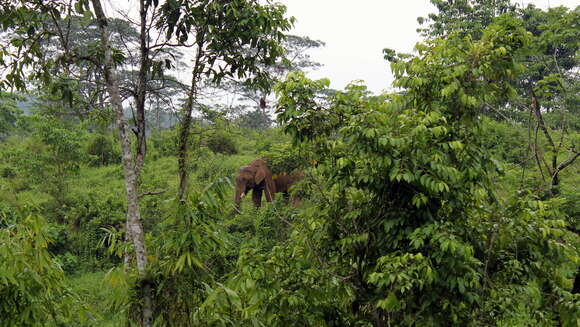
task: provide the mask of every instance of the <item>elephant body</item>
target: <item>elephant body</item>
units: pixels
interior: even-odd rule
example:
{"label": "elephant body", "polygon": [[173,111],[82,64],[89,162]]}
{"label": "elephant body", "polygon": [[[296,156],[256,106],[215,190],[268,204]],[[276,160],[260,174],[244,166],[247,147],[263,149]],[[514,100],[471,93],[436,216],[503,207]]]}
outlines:
{"label": "elephant body", "polygon": [[[274,177],[274,182],[276,189],[276,193],[282,193],[287,202],[289,199],[289,191],[290,187],[298,182],[304,178],[304,171],[299,171],[289,174],[283,173],[278,175]],[[295,206],[299,200],[298,197],[294,197],[292,202]]]}
{"label": "elephant body", "polygon": [[262,193],[265,191],[266,200],[270,202],[274,200],[274,194],[276,191],[275,185],[272,178],[272,174],[270,170],[262,159],[258,158],[248,165],[239,168],[236,178],[236,186],[235,201],[237,210],[239,211],[241,201],[243,196],[252,190],[252,198],[255,206],[260,208],[261,204]]}

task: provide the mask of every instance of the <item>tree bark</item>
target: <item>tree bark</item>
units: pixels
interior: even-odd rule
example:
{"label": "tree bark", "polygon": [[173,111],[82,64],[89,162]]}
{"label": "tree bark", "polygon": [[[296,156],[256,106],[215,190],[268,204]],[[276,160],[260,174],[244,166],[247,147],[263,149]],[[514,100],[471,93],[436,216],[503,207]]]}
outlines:
{"label": "tree bark", "polygon": [[542,116],[540,106],[537,98],[534,92],[532,90],[532,107],[534,111],[535,116],[539,126],[547,140],[552,154],[551,163],[551,167],[546,165],[550,174],[552,177],[550,186],[553,193],[556,189],[559,183],[557,165],[558,148],[556,146],[546,126]]}
{"label": "tree bark", "polygon": [[[130,138],[127,132],[127,123],[124,116],[118,81],[113,63],[109,41],[107,27],[107,19],[104,13],[100,0],[91,0],[93,5],[94,11],[101,34],[101,42],[105,52],[104,65],[104,72],[107,89],[111,99],[112,104],[115,110],[116,123],[119,131],[122,154],[122,159],[125,181],[125,186],[127,197],[127,232],[134,245],[138,272],[143,277],[145,275],[148,262],[143,228],[141,223],[137,187],[139,172],[133,164],[133,158],[131,150],[131,143]],[[152,326],[153,314],[151,296],[151,290],[146,282],[143,292],[142,325],[148,327]]]}
{"label": "tree bark", "polygon": [[197,97],[197,85],[201,71],[200,65],[203,52],[203,34],[201,37],[202,40],[199,44],[192,73],[192,80],[186,104],[184,108],[179,138],[178,157],[179,184],[178,195],[179,200],[184,202],[187,190],[188,178],[187,164],[188,146],[192,118],[193,106]]}
{"label": "tree bark", "polygon": [[146,131],[145,108],[146,97],[149,66],[149,46],[148,44],[149,36],[147,24],[147,13],[149,5],[146,4],[146,1],[142,0],[140,2],[140,64],[137,85],[135,96],[136,111],[135,124],[136,128],[135,132],[137,139],[137,149],[135,163],[135,170],[139,176],[143,164],[146,151]]}

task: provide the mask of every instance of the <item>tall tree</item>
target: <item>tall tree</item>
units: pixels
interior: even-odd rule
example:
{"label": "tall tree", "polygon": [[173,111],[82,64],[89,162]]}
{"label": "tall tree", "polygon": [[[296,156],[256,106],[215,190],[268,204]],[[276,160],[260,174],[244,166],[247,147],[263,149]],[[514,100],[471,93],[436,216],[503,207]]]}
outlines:
{"label": "tall tree", "polygon": [[[59,111],[53,113],[62,116],[73,115],[82,120],[87,118],[97,110],[104,110],[107,101],[105,84],[103,80],[102,65],[102,49],[100,45],[100,39],[99,30],[92,16],[65,15],[52,13],[50,19],[45,24],[47,30],[52,36],[42,41],[42,46],[45,51],[46,58],[51,58],[59,63],[52,72],[53,76],[46,88],[41,88],[38,93],[47,94],[42,101],[59,102]],[[125,19],[113,18],[109,25],[111,46],[114,53],[114,60],[119,66],[119,78],[123,99],[131,97],[131,68],[137,64],[131,53],[138,53],[139,32]],[[63,53],[63,43],[69,50]]]}
{"label": "tall tree", "polygon": [[[488,102],[482,107],[482,111],[492,116],[497,116],[501,119],[508,117],[528,125],[530,131],[527,142],[529,158],[533,158],[540,176],[539,190],[543,197],[561,196],[560,189],[562,172],[572,166],[580,156],[580,151],[576,140],[579,129],[578,110],[580,83],[578,72],[580,65],[578,54],[580,47],[580,31],[577,23],[580,19],[580,7],[570,10],[564,7],[549,8],[545,11],[531,4],[524,8],[519,8],[508,0],[492,1],[455,1],[433,0],[438,12],[429,15],[429,19],[419,18],[419,23],[431,23],[428,27],[420,30],[427,36],[445,35],[453,33],[479,38],[483,29],[491,23],[493,17],[502,12],[508,12],[522,21],[525,28],[534,38],[528,49],[528,55],[519,60],[519,64],[523,71],[519,77],[516,90],[519,95],[502,104]],[[580,272],[575,276],[574,291],[580,293]],[[528,114],[529,119],[524,118],[520,114]]]}
{"label": "tall tree", "polygon": [[[100,0],[92,0],[93,8],[101,34],[101,41],[105,56],[104,63],[105,80],[112,103],[115,109],[117,126],[119,130],[122,153],[122,160],[125,178],[125,188],[128,202],[127,211],[127,228],[126,232],[132,240],[135,247],[137,269],[143,278],[146,273],[148,260],[143,227],[141,221],[138,197],[138,180],[145,153],[145,144],[144,135],[145,131],[144,108],[145,95],[144,86],[146,82],[146,72],[149,58],[145,42],[146,35],[141,35],[142,49],[141,47],[142,65],[141,69],[145,72],[140,74],[140,86],[143,90],[138,98],[138,113],[136,118],[141,121],[137,125],[141,128],[141,133],[137,133],[138,143],[138,150],[135,158],[133,158],[126,120],[125,121],[119,87],[109,42],[107,26],[107,18],[104,13]],[[151,287],[145,282],[142,289],[143,294],[142,317],[142,325],[148,327],[153,325],[153,315]],[[141,22],[145,27],[148,6],[144,1],[140,1],[140,12]],[[141,33],[147,32],[142,28]]]}
{"label": "tall tree", "polygon": [[[285,40],[281,44],[284,49],[284,56],[279,58],[274,65],[262,65],[264,69],[268,72],[270,79],[270,85],[280,82],[289,72],[313,70],[319,68],[321,64],[313,60],[309,54],[310,50],[325,46],[325,43],[319,40],[313,40],[307,36],[287,35]],[[252,85],[247,85],[244,80],[234,79],[223,81],[220,87],[230,94],[237,95],[237,101],[242,102],[239,106],[245,116],[244,121],[254,121],[249,126],[261,126],[261,128],[269,127],[271,123],[270,112],[269,108],[273,108],[272,104],[275,100],[271,87],[263,88],[257,88]],[[251,103],[250,107],[256,110],[252,112],[247,112],[246,103]],[[263,115],[259,118],[257,115]]]}
{"label": "tall tree", "polygon": [[575,162],[580,153],[573,141],[574,128],[577,124],[577,104],[580,100],[577,91],[580,87],[577,69],[580,65],[577,53],[580,48],[580,32],[575,23],[580,19],[580,10],[570,10],[564,7],[549,8],[547,12],[532,5],[521,8],[507,0],[493,1],[453,1],[433,0],[438,12],[429,15],[429,19],[418,18],[421,23],[429,23],[428,27],[421,30],[425,36],[447,35],[453,33],[469,36],[476,39],[480,37],[483,29],[490,24],[497,15],[507,12],[521,20],[525,29],[533,35],[534,40],[528,49],[528,55],[518,60],[523,70],[519,77],[516,90],[519,96],[511,99],[506,103],[497,103],[487,102],[482,108],[485,113],[503,119],[507,117],[526,122],[517,113],[529,113],[532,118],[529,128],[535,131],[528,141],[529,151],[535,160],[543,182],[541,186],[551,195],[557,194],[560,181],[560,173]]}
{"label": "tall tree", "polygon": [[[530,148],[549,194],[553,196],[559,194],[560,173],[575,162],[580,155],[580,150],[574,140],[574,134],[578,132],[578,109],[580,82],[577,70],[580,66],[580,59],[577,54],[580,49],[580,31],[577,26],[580,15],[580,10],[569,10],[563,7],[551,8],[546,12],[531,5],[521,11],[522,18],[526,27],[535,37],[534,47],[522,63],[525,67],[524,75],[519,81],[519,97],[515,102],[516,110],[528,111],[533,118],[535,136],[529,140]],[[538,130],[542,134],[547,145],[543,147],[538,137]],[[544,159],[549,154],[549,160]]]}
{"label": "tall tree", "polygon": [[181,116],[178,152],[179,185],[178,194],[179,199],[183,200],[187,190],[188,169],[187,165],[188,145],[194,107],[198,101],[198,92],[203,79],[218,83],[224,78],[234,76],[241,79],[245,79],[247,84],[262,88],[268,88],[269,76],[264,66],[274,65],[283,52],[280,42],[285,38],[283,32],[291,27],[292,20],[285,17],[285,7],[276,3],[261,4],[255,1],[241,0],[228,1],[208,0],[185,1],[179,0],[165,2],[161,7],[162,21],[161,25],[168,39],[174,39],[181,45],[193,46],[195,50],[189,92]]}
{"label": "tall tree", "polygon": [[106,20],[99,0],[92,0],[93,6],[101,33],[101,41],[105,51],[105,78],[110,97],[115,108],[117,123],[121,137],[123,163],[125,174],[125,183],[128,200],[127,223],[127,235],[135,247],[137,266],[137,270],[142,280],[139,284],[142,293],[141,316],[141,323],[145,326],[150,326],[154,323],[152,296],[152,287],[146,278],[147,266],[148,262],[146,245],[144,241],[144,233],[140,217],[138,185],[147,150],[146,141],[147,126],[146,121],[146,104],[151,88],[151,82],[156,75],[163,72],[163,67],[170,66],[170,59],[159,57],[170,44],[166,42],[157,43],[152,41],[152,33],[159,33],[154,29],[160,24],[158,20],[161,16],[157,9],[158,1],[140,0],[138,9],[139,43],[138,72],[132,95],[135,103],[134,114],[135,127],[131,129],[136,138],[136,150],[134,156],[131,150],[131,144],[123,114],[119,86],[112,60],[111,50],[108,46]]}
{"label": "tall tree", "polygon": [[446,35],[452,32],[459,33],[463,35],[469,35],[478,40],[482,35],[482,31],[492,22],[495,17],[505,13],[514,12],[517,7],[511,0],[432,0],[430,1],[435,7],[437,12],[429,14],[427,18],[423,17],[418,17],[418,21],[421,25],[426,24],[427,26],[416,30],[425,36],[436,37]]}
{"label": "tall tree", "polygon": [[[141,322],[144,326],[150,326],[153,322],[153,313],[151,299],[151,288],[145,279],[148,260],[139,204],[139,180],[147,149],[146,144],[146,125],[145,112],[147,97],[150,90],[150,81],[166,66],[167,58],[160,57],[166,47],[165,43],[159,44],[151,41],[151,34],[155,27],[155,17],[154,13],[157,2],[143,0],[139,2],[138,36],[137,75],[136,84],[128,91],[135,104],[134,117],[135,126],[129,130],[123,111],[123,100],[118,75],[119,66],[126,55],[112,47],[108,22],[100,1],[91,1],[100,34],[100,42],[88,56],[83,53],[83,44],[79,43],[79,48],[74,47],[69,34],[72,22],[80,19],[77,15],[83,16],[86,23],[90,23],[92,16],[88,0],[47,2],[35,0],[22,0],[2,5],[2,28],[10,32],[10,43],[17,51],[12,48],[0,50],[0,58],[8,69],[6,79],[2,81],[2,86],[12,86],[22,89],[26,89],[26,75],[47,85],[55,79],[55,72],[64,71],[65,76],[70,76],[71,67],[80,65],[79,61],[86,60],[101,65],[111,104],[115,111],[116,121],[120,136],[127,202],[126,238],[134,245],[138,275],[144,280],[140,283],[142,295]],[[59,45],[55,53],[47,55],[45,39],[55,33],[56,39]],[[132,148],[130,132],[134,133],[136,141],[134,154]],[[64,29],[60,24],[64,22],[68,29]]]}

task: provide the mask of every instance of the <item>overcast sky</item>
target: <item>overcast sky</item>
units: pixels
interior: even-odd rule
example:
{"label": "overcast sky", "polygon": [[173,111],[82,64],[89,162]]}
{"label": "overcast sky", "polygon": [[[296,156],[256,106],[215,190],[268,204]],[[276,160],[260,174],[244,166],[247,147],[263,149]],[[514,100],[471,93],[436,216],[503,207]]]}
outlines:
{"label": "overcast sky", "polygon": [[[389,88],[393,79],[388,64],[383,58],[382,49],[390,48],[400,52],[412,52],[413,47],[421,39],[416,31],[419,26],[416,18],[420,16],[426,17],[430,13],[435,11],[429,0],[356,0],[276,0],[287,6],[288,14],[297,18],[292,34],[307,36],[326,42],[326,47],[309,52],[314,59],[324,65],[308,75],[312,78],[330,78],[332,88],[341,89],[352,80],[363,80],[370,90],[376,93]],[[543,9],[562,5],[572,9],[580,4],[580,0],[521,0],[516,2],[523,6],[532,3]],[[105,3],[108,16],[114,13],[113,9],[130,10],[135,14],[138,7],[138,0],[110,0]],[[190,71],[182,73],[188,81]]]}
{"label": "overcast sky", "polygon": [[[297,19],[293,34],[304,35],[327,42],[325,48],[311,52],[312,57],[325,66],[308,75],[312,78],[330,77],[332,88],[341,89],[352,80],[362,79],[372,92],[377,92],[387,89],[392,81],[392,76],[382,54],[382,49],[391,48],[401,52],[411,52],[415,44],[421,39],[415,31],[419,26],[416,18],[435,11],[428,0],[406,0],[402,1],[384,0],[360,0],[356,1],[340,0],[279,0],[287,6],[289,14]],[[517,2],[524,5],[532,3],[539,7],[545,8],[563,5],[570,8],[580,5],[580,0],[535,0]]]}

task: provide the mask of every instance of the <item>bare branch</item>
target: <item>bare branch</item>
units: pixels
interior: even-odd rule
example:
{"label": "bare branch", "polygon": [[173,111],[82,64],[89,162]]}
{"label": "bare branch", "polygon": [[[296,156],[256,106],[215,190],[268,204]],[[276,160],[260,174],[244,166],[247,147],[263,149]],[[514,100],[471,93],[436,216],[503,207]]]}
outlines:
{"label": "bare branch", "polygon": [[555,180],[557,180],[558,175],[560,171],[561,171],[565,168],[570,165],[580,156],[580,152],[573,152],[573,155],[572,155],[567,159],[558,165],[558,166],[555,171],[552,175],[552,185],[554,185]]}
{"label": "bare branch", "polygon": [[156,191],[146,192],[138,195],[138,198],[141,198],[145,196],[151,195],[155,195],[162,194],[168,191],[166,190],[159,190],[161,191]]}

